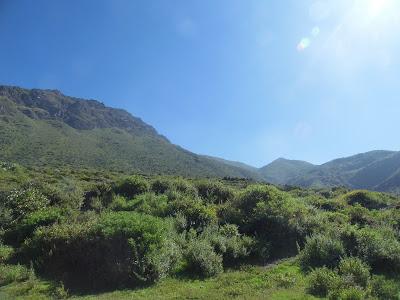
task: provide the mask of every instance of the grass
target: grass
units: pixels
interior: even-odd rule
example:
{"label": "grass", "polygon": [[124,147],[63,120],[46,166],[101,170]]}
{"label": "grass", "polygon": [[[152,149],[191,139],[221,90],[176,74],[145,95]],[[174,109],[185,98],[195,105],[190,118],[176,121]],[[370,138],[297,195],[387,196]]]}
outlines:
{"label": "grass", "polygon": [[[249,266],[236,270],[230,270],[214,278],[208,279],[194,279],[178,277],[168,278],[154,285],[144,288],[132,290],[122,290],[93,295],[71,295],[71,299],[84,300],[101,299],[99,300],[118,299],[211,299],[269,299],[273,300],[288,299],[316,299],[305,293],[305,277],[294,259],[280,262],[279,264],[267,267],[253,266]],[[34,285],[30,284],[26,281],[22,282],[15,282],[0,288],[0,299],[49,299],[54,298],[54,293],[63,294],[63,290],[51,283],[37,279]]]}

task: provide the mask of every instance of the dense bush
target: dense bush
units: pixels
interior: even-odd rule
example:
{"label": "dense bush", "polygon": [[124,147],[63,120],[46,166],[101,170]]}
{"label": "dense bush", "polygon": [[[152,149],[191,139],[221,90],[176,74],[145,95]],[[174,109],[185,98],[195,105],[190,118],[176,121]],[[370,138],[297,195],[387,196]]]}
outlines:
{"label": "dense bush", "polygon": [[304,249],[300,252],[300,261],[303,268],[305,269],[325,266],[331,268],[335,267],[340,263],[341,258],[345,256],[345,250],[343,245],[340,240],[328,235],[318,234],[312,236],[307,239]]}
{"label": "dense bush", "polygon": [[14,253],[14,249],[12,247],[5,245],[3,245],[0,241],[0,264],[1,264],[7,261],[12,255]]}
{"label": "dense bush", "polygon": [[340,276],[332,270],[325,267],[321,268],[318,268],[314,270],[308,275],[307,280],[307,291],[311,294],[316,296],[325,297],[330,293],[339,289],[342,283]]}
{"label": "dense bush", "polygon": [[[192,275],[204,277],[215,276],[228,267],[236,267],[242,264],[269,264],[278,258],[298,256],[299,260],[293,260],[294,265],[300,263],[302,273],[283,272],[276,275],[276,287],[289,288],[304,284],[300,277],[310,272],[307,277],[307,289],[311,294],[332,299],[360,299],[361,298],[395,299],[399,288],[397,280],[400,271],[400,212],[396,209],[396,197],[366,191],[349,192],[347,189],[305,190],[299,188],[277,188],[267,184],[254,184],[243,180],[229,179],[229,183],[223,180],[207,179],[208,180],[161,177],[150,179],[143,176],[124,177],[116,173],[99,176],[88,171],[76,172],[72,171],[49,176],[49,181],[0,191],[0,238],[6,245],[0,245],[0,265],[4,274],[0,274],[0,281],[9,282],[26,278],[26,268],[16,264],[29,265],[31,261],[39,274],[57,282],[64,282],[66,289],[83,288],[101,289],[118,286],[135,286],[156,281],[173,272],[186,272]],[[74,172],[76,179],[66,180]],[[5,263],[15,263],[16,265],[6,266]],[[375,276],[381,272],[384,276]]]}
{"label": "dense bush", "polygon": [[307,236],[320,231],[326,226],[326,221],[323,215],[318,213],[315,209],[304,204],[292,198],[283,196],[283,197],[272,199],[267,202],[259,202],[256,208],[253,219],[249,226],[256,234],[261,241],[266,241],[271,244],[272,249],[271,254],[277,256],[288,256],[295,255],[298,250],[298,245],[303,245]]}
{"label": "dense bush", "polygon": [[180,197],[180,198],[169,203],[166,209],[166,214],[170,216],[177,216],[178,214],[185,217],[187,226],[186,230],[187,229],[194,228],[199,230],[217,222],[216,210],[209,206],[204,205],[203,202],[198,199],[185,197]]}
{"label": "dense bush", "polygon": [[169,190],[173,188],[173,182],[172,184],[171,180],[162,178],[155,178],[151,183],[151,191],[158,195],[160,194],[164,194]]}
{"label": "dense bush", "polygon": [[343,196],[343,198],[348,204],[353,205],[358,204],[368,209],[381,209],[387,207],[394,202],[393,197],[375,192],[358,190],[350,192]]}
{"label": "dense bush", "polygon": [[253,215],[255,209],[258,203],[265,202],[272,200],[280,201],[286,196],[276,188],[272,186],[260,185],[253,185],[246,188],[239,196],[235,204],[236,207],[241,211],[244,221]]}
{"label": "dense bush", "polygon": [[227,187],[216,181],[206,180],[203,180],[196,182],[195,186],[196,186],[199,196],[204,200],[209,203],[220,204],[233,200],[235,195],[233,189]]}
{"label": "dense bush", "polygon": [[[110,184],[104,183],[100,183],[93,186],[87,191],[84,194],[83,209],[94,209],[106,207],[110,205],[114,197],[114,192],[113,188]],[[124,194],[125,193],[134,192],[135,187],[133,187],[135,181],[131,178],[129,178],[124,181],[125,185],[120,192]],[[135,188],[139,191],[140,187]],[[121,189],[121,185],[117,188]],[[138,182],[135,183],[138,184]]]}
{"label": "dense bush", "polygon": [[375,271],[396,272],[400,272],[400,243],[396,236],[395,232],[388,228],[372,228],[368,227],[353,231],[353,249],[350,250],[369,264]]}
{"label": "dense bush", "polygon": [[192,274],[196,274],[201,276],[208,277],[215,276],[223,271],[223,260],[222,255],[216,253],[210,243],[205,240],[196,240],[191,241],[187,250],[186,256],[187,264],[187,268]]}
{"label": "dense bush", "polygon": [[28,187],[11,191],[7,197],[6,202],[6,207],[10,209],[13,222],[17,222],[24,218],[27,214],[40,210],[45,209],[51,202],[42,194],[40,190],[32,186],[28,186]]}
{"label": "dense bush", "polygon": [[135,196],[146,192],[149,190],[150,186],[147,180],[139,176],[131,176],[124,179],[120,182],[119,182],[115,188],[115,192],[127,198],[131,198],[135,197]]}
{"label": "dense bush", "polygon": [[167,196],[163,195],[156,196],[155,194],[150,193],[146,193],[136,197],[135,199],[131,201],[135,211],[142,213],[161,217],[165,216],[168,204],[168,200]]}
{"label": "dense bush", "polygon": [[339,266],[339,274],[344,279],[345,284],[350,285],[358,286],[365,289],[368,285],[370,277],[370,269],[368,265],[367,265],[358,258],[353,257],[349,257],[341,260]]}
{"label": "dense bush", "polygon": [[364,300],[368,298],[366,291],[363,290],[357,287],[348,287],[350,288],[346,288],[335,290],[329,294],[328,298],[331,300]]}
{"label": "dense bush", "polygon": [[362,226],[373,225],[374,221],[373,215],[372,215],[371,211],[366,208],[365,208],[358,204],[357,203],[354,207],[350,207],[346,212],[349,217],[350,220],[349,220],[351,224]]}
{"label": "dense bush", "polygon": [[252,185],[245,189],[233,202],[221,207],[218,213],[224,223],[231,223],[239,225],[241,231],[249,235],[256,236],[260,243],[262,249],[269,245],[271,256],[281,257],[293,255],[297,252],[297,245],[304,243],[306,237],[322,226],[325,226],[320,214],[312,207],[291,197],[288,193],[279,190],[273,186],[261,185]]}
{"label": "dense bush", "polygon": [[29,275],[29,270],[24,266],[19,264],[15,265],[10,265],[0,264],[0,286],[8,284],[13,282],[22,281],[28,279]]}
{"label": "dense bush", "polygon": [[41,186],[43,194],[50,200],[50,204],[54,206],[58,206],[69,209],[80,209],[84,205],[85,197],[84,187],[80,186],[78,182],[67,177],[63,177],[61,181],[58,182],[42,184]]}
{"label": "dense bush", "polygon": [[4,230],[5,228],[9,227],[13,220],[13,217],[11,208],[7,207],[6,202],[6,200],[0,198],[0,230]]}
{"label": "dense bush", "polygon": [[372,295],[379,299],[384,300],[398,300],[400,295],[400,289],[396,283],[392,280],[388,280],[383,276],[373,276],[371,283]]}
{"label": "dense bush", "polygon": [[173,186],[172,191],[174,191],[178,193],[178,195],[185,196],[193,198],[195,198],[198,196],[196,188],[188,181],[182,178],[180,178],[173,180]]}
{"label": "dense bush", "polygon": [[41,226],[47,226],[60,221],[64,219],[61,209],[52,207],[46,209],[42,209],[31,213],[24,218],[17,224],[11,229],[5,233],[5,240],[9,243],[18,245],[33,234],[34,230]]}
{"label": "dense bush", "polygon": [[39,228],[31,240],[27,242],[24,248],[25,255],[30,258],[34,258],[40,270],[64,280],[70,284],[83,284],[87,287],[101,287],[117,285],[128,285],[137,284],[142,281],[155,281],[167,275],[172,268],[179,255],[179,251],[171,238],[171,225],[167,222],[154,217],[129,212],[105,213],[99,218],[82,223],[66,224],[56,224],[47,228]]}
{"label": "dense bush", "polygon": [[247,236],[240,234],[238,230],[237,226],[231,224],[227,224],[220,227],[214,225],[208,227],[199,235],[199,239],[207,241],[212,245],[216,253],[221,254],[224,259],[224,263],[232,263],[237,260],[249,256],[252,251],[254,247],[255,243],[253,239]]}

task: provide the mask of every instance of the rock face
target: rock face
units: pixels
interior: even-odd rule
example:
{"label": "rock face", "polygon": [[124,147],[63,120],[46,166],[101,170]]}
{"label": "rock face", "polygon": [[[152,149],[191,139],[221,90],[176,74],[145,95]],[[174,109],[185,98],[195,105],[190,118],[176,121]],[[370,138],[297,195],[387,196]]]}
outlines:
{"label": "rock face", "polygon": [[69,97],[62,94],[56,90],[40,90],[36,89],[30,90],[14,87],[0,86],[0,97],[10,100],[16,104],[18,110],[33,119],[43,119],[45,120],[52,119],[61,121],[76,129],[87,130],[98,128],[110,128],[114,127],[137,133],[157,134],[155,129],[138,118],[134,117],[126,111],[107,107],[102,103],[95,100],[87,100]]}
{"label": "rock face", "polygon": [[155,129],[138,118],[123,110],[110,108],[95,100],[85,100],[66,96],[55,90],[30,90],[17,87],[0,86],[0,160],[16,162],[26,165],[53,166],[66,165],[74,167],[100,168],[134,172],[171,174],[188,176],[233,177],[256,178],[258,174],[254,172],[195,154],[170,143],[165,137],[157,133]]}

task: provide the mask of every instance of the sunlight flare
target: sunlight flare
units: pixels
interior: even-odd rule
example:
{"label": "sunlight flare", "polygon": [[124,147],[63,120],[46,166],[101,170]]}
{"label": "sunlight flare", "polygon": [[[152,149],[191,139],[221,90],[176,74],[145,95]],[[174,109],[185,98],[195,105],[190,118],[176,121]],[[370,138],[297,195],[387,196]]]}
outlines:
{"label": "sunlight flare", "polygon": [[309,47],[311,43],[311,40],[308,38],[302,38],[297,47],[297,50],[301,52],[302,51],[303,51]]}

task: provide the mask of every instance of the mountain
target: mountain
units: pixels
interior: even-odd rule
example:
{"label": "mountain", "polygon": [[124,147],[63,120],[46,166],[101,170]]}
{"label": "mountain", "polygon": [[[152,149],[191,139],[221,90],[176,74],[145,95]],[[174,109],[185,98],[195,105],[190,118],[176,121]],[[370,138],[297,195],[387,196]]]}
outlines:
{"label": "mountain", "polygon": [[157,133],[155,129],[138,118],[121,109],[110,108],[95,100],[87,100],[66,96],[56,90],[23,89],[18,87],[0,86],[0,161],[16,162],[28,166],[68,166],[78,168],[106,169],[125,172],[137,172],[147,174],[167,174],[194,177],[236,177],[263,180],[274,184],[307,187],[321,187],[344,186],[357,189],[366,189],[400,193],[400,152],[388,151],[373,151],[331,161],[321,165],[315,165],[302,161],[281,158],[260,169],[241,163],[208,156],[195,154],[171,143],[167,138]]}
{"label": "mountain", "polygon": [[400,152],[378,150],[360,154],[344,158],[336,159],[321,165],[313,165],[305,162],[280,159],[260,169],[264,179],[273,183],[305,187],[323,187],[344,186],[356,189],[366,189],[398,193],[400,190]]}
{"label": "mountain", "polygon": [[[228,160],[222,158],[210,156],[205,155],[207,158],[218,161],[225,164],[236,167],[255,173],[259,173],[259,169],[255,167],[251,166],[241,162]],[[262,176],[260,173],[259,175],[260,179]]]}
{"label": "mountain", "polygon": [[279,158],[268,165],[264,167],[259,169],[261,176],[267,181],[271,183],[276,184],[282,185],[307,172],[311,171],[315,167],[313,164],[303,161],[294,160],[290,160],[282,158]]}
{"label": "mountain", "polygon": [[123,110],[110,108],[95,100],[86,100],[66,96],[55,90],[24,89],[18,87],[0,86],[0,160],[20,163],[27,166],[63,166],[110,169],[127,172],[138,172],[148,174],[170,174],[194,177],[198,176],[217,177],[234,177],[255,178],[259,176],[257,172],[195,154],[173,144],[165,137],[161,135],[151,126]]}

